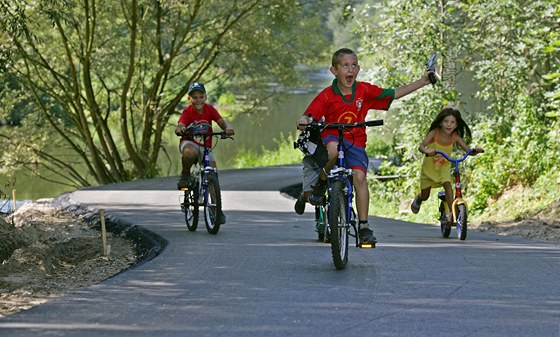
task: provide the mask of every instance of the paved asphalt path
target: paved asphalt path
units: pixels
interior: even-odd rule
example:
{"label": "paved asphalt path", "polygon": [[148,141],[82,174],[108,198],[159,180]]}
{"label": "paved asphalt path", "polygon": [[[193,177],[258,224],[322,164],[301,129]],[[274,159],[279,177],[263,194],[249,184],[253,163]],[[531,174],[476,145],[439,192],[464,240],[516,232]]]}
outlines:
{"label": "paved asphalt path", "polygon": [[374,250],[349,249],[349,264],[345,270],[338,271],[333,267],[329,245],[317,242],[311,211],[300,217],[293,212],[293,200],[278,193],[278,189],[299,182],[300,167],[293,166],[221,172],[224,208],[229,220],[216,236],[208,234],[202,224],[197,232],[188,232],[184,224],[173,177],[105,186],[73,192],[71,198],[158,233],[169,241],[165,250],[155,258],[94,286],[67,294],[40,306],[0,319],[0,336],[351,336],[560,336],[560,246],[472,231],[466,241],[442,239],[436,226],[371,217],[380,243]]}

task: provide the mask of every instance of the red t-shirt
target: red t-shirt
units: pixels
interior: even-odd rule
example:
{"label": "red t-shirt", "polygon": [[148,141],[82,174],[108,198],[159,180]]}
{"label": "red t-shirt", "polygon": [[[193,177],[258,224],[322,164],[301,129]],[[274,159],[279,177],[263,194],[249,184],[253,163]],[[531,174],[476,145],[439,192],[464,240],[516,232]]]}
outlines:
{"label": "red t-shirt", "polygon": [[[311,115],[315,121],[325,117],[325,123],[352,123],[364,121],[370,109],[383,110],[388,110],[394,98],[395,93],[395,89],[384,89],[366,82],[355,82],[353,88],[353,94],[344,96],[337,86],[337,80],[335,79],[332,85],[324,90],[315,97],[306,110],[304,114]],[[351,128],[345,135],[344,138],[365,149],[365,146],[367,137],[365,127]],[[322,139],[329,135],[338,136],[338,131],[335,129],[324,129],[322,133]]]}
{"label": "red t-shirt", "polygon": [[[183,111],[179,118],[178,123],[184,124],[188,126],[193,123],[197,124],[209,124],[208,132],[212,132],[212,121],[217,121],[223,118],[218,112],[212,105],[208,104],[204,104],[202,114],[198,113],[192,105],[187,106]],[[187,140],[191,140],[195,142],[200,145],[202,145],[202,139],[193,139],[192,136],[185,135],[181,137],[180,141]],[[206,137],[206,147],[212,147],[212,137]]]}

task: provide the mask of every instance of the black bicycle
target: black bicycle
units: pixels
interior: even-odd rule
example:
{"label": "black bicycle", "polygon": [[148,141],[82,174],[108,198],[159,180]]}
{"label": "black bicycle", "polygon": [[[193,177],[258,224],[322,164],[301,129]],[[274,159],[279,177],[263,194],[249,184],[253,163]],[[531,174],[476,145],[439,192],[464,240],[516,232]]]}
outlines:
{"label": "black bicycle", "polygon": [[202,128],[194,127],[187,132],[194,137],[201,137],[203,146],[203,161],[199,164],[197,160],[191,169],[191,176],[195,178],[195,181],[190,188],[184,188],[180,189],[185,192],[180,201],[181,210],[185,215],[185,221],[189,231],[196,231],[198,226],[199,216],[199,207],[204,206],[204,218],[207,231],[211,234],[217,234],[222,223],[220,218],[224,217],[222,209],[221,191],[216,168],[210,166],[209,154],[216,145],[212,148],[206,147],[206,139],[209,137],[215,137],[218,139],[234,138],[226,135],[225,132],[209,132]]}

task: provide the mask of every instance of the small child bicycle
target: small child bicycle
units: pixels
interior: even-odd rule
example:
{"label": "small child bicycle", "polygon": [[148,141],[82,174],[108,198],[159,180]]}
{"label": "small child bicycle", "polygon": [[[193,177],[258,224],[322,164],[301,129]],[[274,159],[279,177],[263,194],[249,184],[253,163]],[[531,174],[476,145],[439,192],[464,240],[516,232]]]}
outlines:
{"label": "small child bicycle", "polygon": [[221,191],[216,168],[210,166],[209,153],[213,150],[206,146],[206,141],[207,137],[214,137],[221,139],[233,138],[225,134],[225,132],[209,132],[205,129],[194,127],[187,132],[195,137],[202,137],[203,141],[203,161],[200,165],[197,161],[191,168],[191,176],[195,178],[195,181],[190,188],[181,188],[184,193],[180,198],[181,211],[185,214],[185,221],[189,231],[196,231],[198,226],[199,214],[199,206],[204,206],[204,218],[207,231],[211,234],[217,234],[221,226],[225,221],[225,216],[222,211]]}
{"label": "small child bicycle", "polygon": [[439,218],[442,236],[446,238],[450,236],[452,226],[456,226],[458,239],[465,240],[467,236],[468,216],[468,208],[466,200],[463,197],[461,189],[461,184],[459,167],[459,163],[464,161],[469,155],[476,152],[476,149],[471,149],[465,153],[463,157],[458,159],[450,158],[445,152],[435,151],[435,155],[439,154],[454,165],[454,169],[453,174],[455,178],[455,194],[452,206],[452,213],[453,219],[452,223],[448,222],[447,215],[449,212],[449,208],[446,199],[445,192],[443,191],[438,192],[438,198],[440,199],[439,214]]}

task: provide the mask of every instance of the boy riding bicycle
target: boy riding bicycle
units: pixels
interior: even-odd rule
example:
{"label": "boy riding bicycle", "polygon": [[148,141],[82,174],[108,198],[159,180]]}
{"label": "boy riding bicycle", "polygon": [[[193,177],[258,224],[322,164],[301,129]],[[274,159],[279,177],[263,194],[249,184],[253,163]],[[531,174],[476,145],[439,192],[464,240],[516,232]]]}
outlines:
{"label": "boy riding bicycle", "polygon": [[[233,128],[219,113],[212,105],[206,103],[207,98],[205,86],[199,82],[194,82],[189,86],[188,93],[188,100],[190,104],[183,111],[180,117],[175,131],[176,135],[181,137],[179,147],[182,157],[182,168],[181,175],[177,183],[178,190],[191,187],[196,178],[191,177],[190,171],[192,166],[195,162],[199,163],[203,160],[202,155],[203,140],[193,138],[188,132],[189,126],[205,127],[208,132],[212,132],[212,121],[215,121],[221,129],[225,131],[226,135],[231,136],[235,133]],[[217,168],[215,157],[212,152],[210,152],[210,166]],[[206,146],[212,148],[212,137],[206,137]]]}
{"label": "boy riding bicycle", "polygon": [[[325,123],[353,123],[365,121],[369,109],[388,110],[393,100],[400,98],[430,83],[428,75],[434,71],[428,71],[422,78],[407,85],[394,89],[384,89],[366,82],[358,82],[356,79],[360,70],[356,53],[352,49],[343,48],[336,51],[332,57],[332,64],[330,71],[335,77],[332,84],[315,97],[303,115],[298,121],[298,128],[303,131],[311,116],[315,121],[324,118]],[[352,175],[356,193],[356,202],[359,224],[359,237],[360,243],[374,243],[378,241],[369,227],[368,221],[369,193],[366,177],[368,158],[365,151],[366,137],[365,127],[363,128],[354,128],[345,134],[344,141],[347,150],[345,155],[347,167],[353,170]],[[327,149],[328,155],[328,162],[322,169],[318,180],[309,199],[310,203],[316,205],[322,202],[327,186],[327,174],[335,165],[338,154],[337,150],[338,140],[337,131],[333,129],[326,129],[322,131],[321,138]]]}

